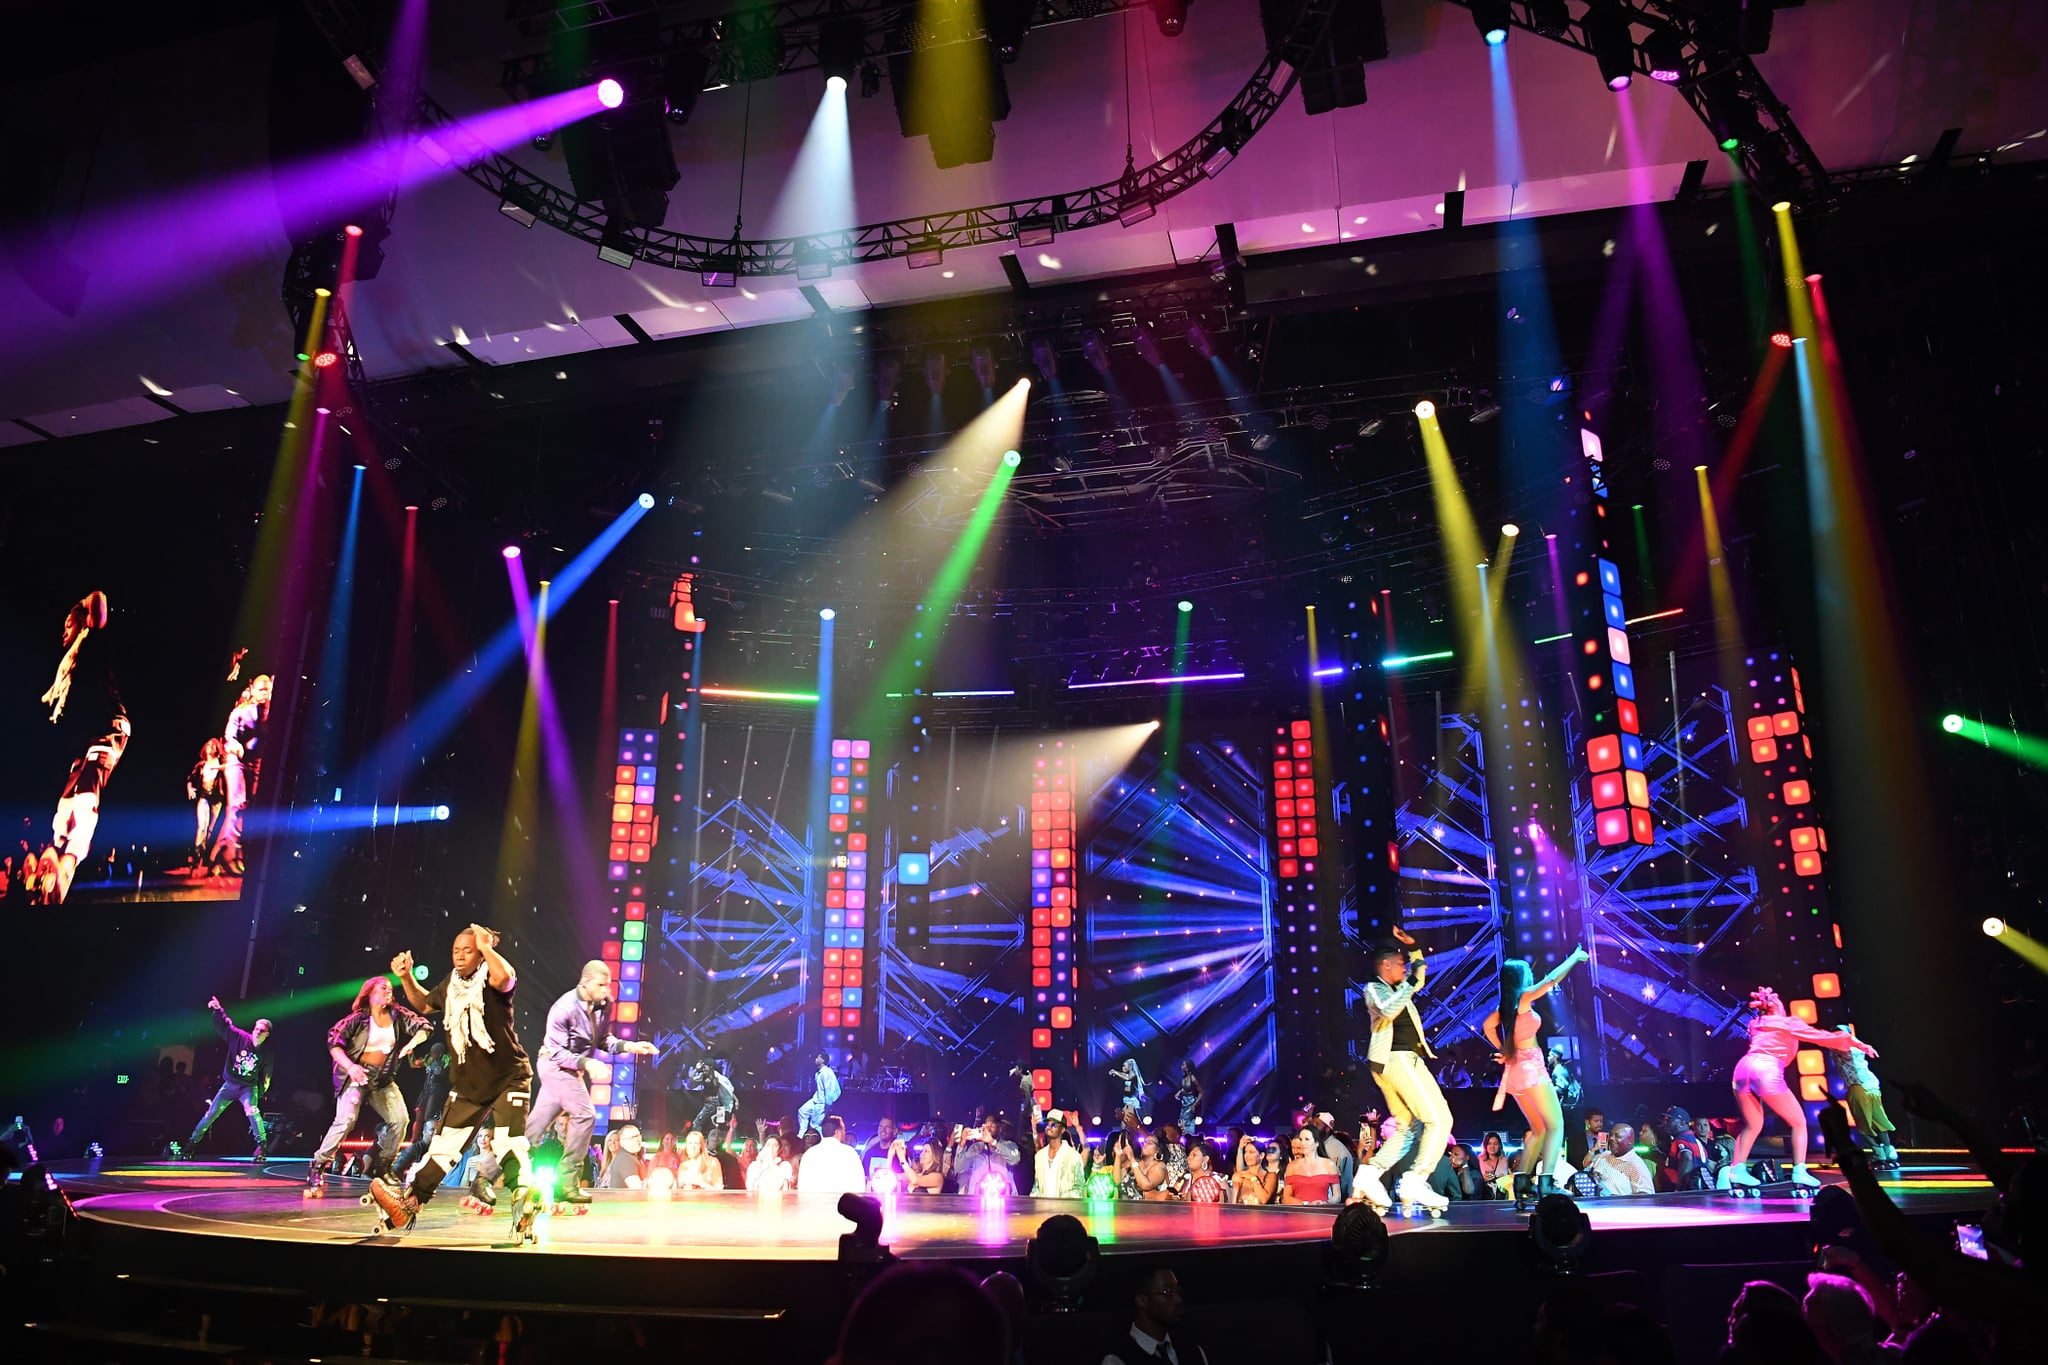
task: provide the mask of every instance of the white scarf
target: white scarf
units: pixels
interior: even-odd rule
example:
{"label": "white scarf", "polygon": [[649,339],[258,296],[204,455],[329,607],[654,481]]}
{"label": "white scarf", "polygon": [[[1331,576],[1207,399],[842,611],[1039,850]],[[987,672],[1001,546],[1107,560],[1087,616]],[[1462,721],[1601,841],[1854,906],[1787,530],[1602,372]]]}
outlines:
{"label": "white scarf", "polygon": [[483,963],[469,978],[451,973],[446,999],[446,1023],[454,1059],[458,1064],[464,1061],[468,1044],[474,1042],[486,1053],[494,1052],[495,1045],[488,1032],[484,1015],[483,998],[489,975],[489,966]]}

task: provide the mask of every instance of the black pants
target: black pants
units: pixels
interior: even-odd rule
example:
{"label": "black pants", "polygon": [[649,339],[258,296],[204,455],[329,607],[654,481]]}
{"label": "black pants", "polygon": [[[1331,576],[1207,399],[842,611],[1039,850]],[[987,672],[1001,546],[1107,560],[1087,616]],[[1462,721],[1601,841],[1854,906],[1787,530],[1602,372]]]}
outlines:
{"label": "black pants", "polygon": [[411,1185],[411,1194],[423,1204],[431,1199],[477,1133],[480,1117],[492,1110],[495,1123],[493,1151],[505,1174],[508,1185],[516,1182],[527,1147],[525,1132],[530,1076],[520,1076],[498,1092],[474,1098],[453,1092],[447,1102],[442,1122]]}

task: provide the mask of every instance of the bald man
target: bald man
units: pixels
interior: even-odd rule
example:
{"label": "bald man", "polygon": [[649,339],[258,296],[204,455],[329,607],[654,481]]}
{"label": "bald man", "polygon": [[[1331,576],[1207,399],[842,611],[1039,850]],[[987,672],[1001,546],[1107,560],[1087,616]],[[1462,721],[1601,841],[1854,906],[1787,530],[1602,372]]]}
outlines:
{"label": "bald man", "polygon": [[540,1141],[563,1113],[568,1116],[565,1153],[557,1183],[561,1202],[588,1203],[582,1187],[583,1168],[594,1127],[595,1113],[588,1085],[588,1074],[595,1064],[595,1054],[653,1056],[658,1050],[652,1042],[622,1040],[611,1034],[612,980],[610,966],[600,959],[585,963],[577,986],[559,998],[548,1012],[544,1039],[537,1058],[538,1087],[525,1127],[529,1144]]}

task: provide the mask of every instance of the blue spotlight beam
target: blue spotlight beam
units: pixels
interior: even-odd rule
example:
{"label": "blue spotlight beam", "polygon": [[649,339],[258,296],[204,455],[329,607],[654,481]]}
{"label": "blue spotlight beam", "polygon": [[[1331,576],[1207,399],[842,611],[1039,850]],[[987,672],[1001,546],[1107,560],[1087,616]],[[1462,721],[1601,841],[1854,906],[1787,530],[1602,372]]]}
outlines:
{"label": "blue spotlight beam", "polygon": [[327,628],[318,683],[319,722],[312,744],[312,767],[316,772],[331,766],[337,742],[336,729],[345,721],[345,694],[360,507],[365,468],[358,464],[354,469],[344,533],[331,594]]}
{"label": "blue spotlight beam", "polygon": [[[452,677],[417,707],[409,723],[389,733],[368,758],[358,764],[347,785],[352,787],[387,764],[402,768],[411,752],[445,737],[513,662],[524,657],[527,636],[515,614],[478,651],[468,668]],[[653,506],[652,496],[643,493],[569,563],[554,579],[541,619],[551,619]]]}

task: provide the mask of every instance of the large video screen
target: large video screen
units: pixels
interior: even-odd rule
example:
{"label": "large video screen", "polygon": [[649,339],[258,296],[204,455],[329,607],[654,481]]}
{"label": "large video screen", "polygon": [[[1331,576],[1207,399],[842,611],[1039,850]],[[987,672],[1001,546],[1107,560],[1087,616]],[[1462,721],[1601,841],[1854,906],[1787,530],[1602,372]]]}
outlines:
{"label": "large video screen", "polygon": [[233,901],[240,896],[245,871],[246,814],[262,783],[272,681],[262,661],[229,641],[240,600],[239,545],[225,543],[220,521],[191,524],[158,539],[162,554],[69,518],[66,533],[43,539],[34,530],[11,537],[0,569],[0,736],[7,757],[0,764],[0,872],[8,905],[82,905],[145,901]]}

